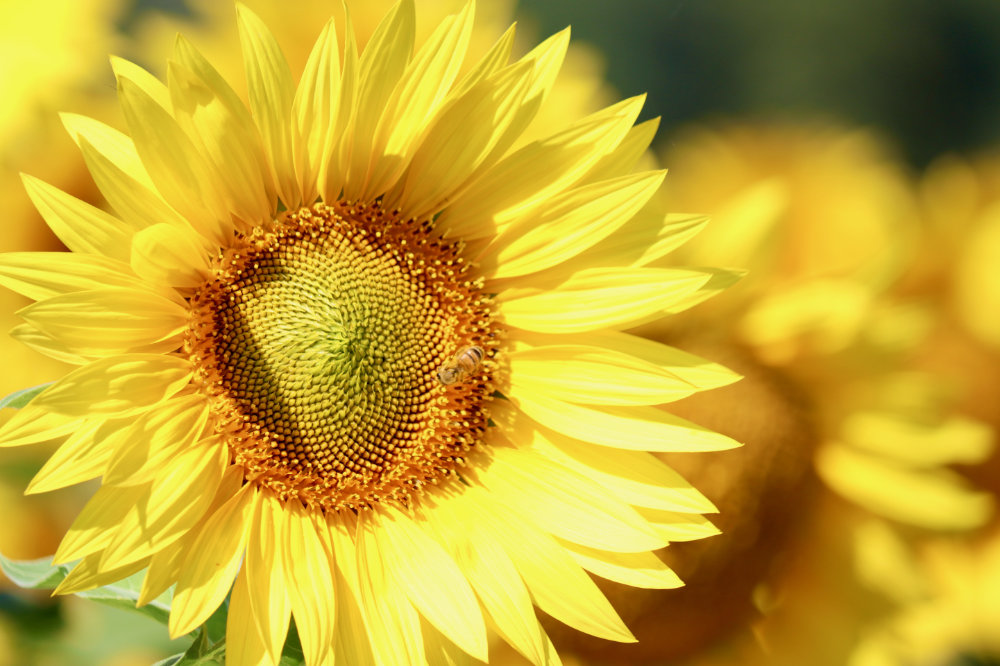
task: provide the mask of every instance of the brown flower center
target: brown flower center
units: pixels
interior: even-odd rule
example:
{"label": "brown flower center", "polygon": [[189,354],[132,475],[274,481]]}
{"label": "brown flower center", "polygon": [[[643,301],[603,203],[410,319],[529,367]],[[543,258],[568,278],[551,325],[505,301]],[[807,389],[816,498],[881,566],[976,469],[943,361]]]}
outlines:
{"label": "brown flower center", "polygon": [[[218,427],[230,444],[234,463],[245,467],[248,480],[271,488],[283,499],[297,498],[307,504],[329,510],[354,509],[382,501],[406,502],[421,486],[439,481],[464,463],[464,455],[481,440],[487,420],[486,404],[492,392],[490,371],[496,346],[490,300],[465,274],[469,271],[456,246],[435,236],[430,223],[404,219],[375,205],[340,202],[299,210],[239,240],[216,258],[215,274],[190,300],[193,316],[185,347],[200,369],[201,381],[213,398]],[[443,384],[439,370],[454,366],[456,356],[466,359],[459,381]],[[467,350],[479,347],[483,362],[470,364]]]}

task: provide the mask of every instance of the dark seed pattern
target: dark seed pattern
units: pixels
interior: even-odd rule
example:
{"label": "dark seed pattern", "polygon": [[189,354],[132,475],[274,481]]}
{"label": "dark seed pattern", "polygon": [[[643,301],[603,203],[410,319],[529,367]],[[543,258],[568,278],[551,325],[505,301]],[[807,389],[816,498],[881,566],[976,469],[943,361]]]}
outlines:
{"label": "dark seed pattern", "polygon": [[[184,347],[199,369],[198,379],[212,397],[217,429],[229,442],[233,463],[244,468],[247,481],[270,488],[283,500],[295,499],[327,511],[356,510],[381,502],[409,503],[420,489],[454,474],[484,437],[493,390],[491,372],[498,343],[491,300],[476,281],[466,278],[470,266],[461,258],[459,245],[438,238],[431,222],[406,219],[375,204],[341,202],[288,213],[267,228],[258,228],[218,254],[213,277],[191,297],[192,318]],[[459,351],[473,344],[483,349],[487,358],[466,381],[443,387],[435,373]]]}

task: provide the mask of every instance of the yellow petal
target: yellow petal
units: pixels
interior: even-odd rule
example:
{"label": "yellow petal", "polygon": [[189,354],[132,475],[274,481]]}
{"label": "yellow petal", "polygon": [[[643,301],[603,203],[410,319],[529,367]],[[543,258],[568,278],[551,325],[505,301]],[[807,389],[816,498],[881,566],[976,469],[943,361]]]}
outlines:
{"label": "yellow petal", "polygon": [[[505,69],[474,86],[465,94],[451,104],[432,122],[419,146],[415,149],[398,198],[398,205],[412,215],[419,217],[433,213],[458,190],[497,148],[498,143],[515,118],[530,84],[529,74],[531,63],[522,63]],[[486,124],[477,120],[488,116],[492,121]]]}
{"label": "yellow petal", "polygon": [[80,147],[90,172],[104,197],[117,214],[134,232],[160,222],[180,227],[187,226],[187,221],[162,198],[152,185],[148,186],[139,181],[132,172],[126,171],[114,163],[88,142],[87,138],[81,138]]}
{"label": "yellow petal", "polygon": [[670,542],[681,542],[701,539],[717,535],[721,532],[711,521],[703,516],[687,513],[681,513],[643,507],[638,507],[637,510],[663,539]]}
{"label": "yellow petal", "polygon": [[481,661],[487,661],[486,632],[475,596],[460,569],[440,545],[426,534],[411,518],[396,510],[387,509],[379,522],[380,529],[376,534],[388,567],[396,581],[423,616],[449,639],[470,655]]}
{"label": "yellow petal", "polygon": [[138,65],[122,58],[111,56],[111,62],[113,71],[117,80],[124,78],[130,81],[155,103],[164,110],[169,111],[172,107],[169,91],[166,86],[152,74]]}
{"label": "yellow petal", "polygon": [[25,189],[37,209],[55,235],[73,252],[99,254],[127,262],[132,229],[122,221],[32,176],[21,174]]}
{"label": "yellow petal", "polygon": [[282,565],[293,616],[298,630],[307,663],[322,664],[328,657],[334,641],[335,632],[336,602],[332,562],[328,546],[320,532],[321,523],[294,498],[277,513],[281,518],[283,528],[280,537],[284,544]]}
{"label": "yellow petal", "polygon": [[47,407],[36,405],[37,397],[33,401],[19,411],[0,428],[0,447],[12,447],[37,443],[63,437],[81,426],[83,422],[83,416],[69,416],[52,412]]}
{"label": "yellow petal", "polygon": [[72,351],[63,344],[56,341],[50,336],[46,335],[30,324],[22,324],[11,329],[10,336],[28,347],[42,354],[58,361],[72,365],[82,365],[94,359],[93,355],[82,355]]}
{"label": "yellow petal", "polygon": [[509,506],[546,531],[561,538],[597,548],[619,552],[636,552],[661,548],[665,545],[632,507],[619,500],[596,483],[532,451],[498,446],[492,451],[493,459],[487,468],[479,471],[478,478],[492,493],[498,506]]}
{"label": "yellow petal", "polygon": [[34,300],[41,300],[69,292],[99,289],[107,286],[129,287],[135,284],[136,278],[127,265],[120,261],[99,255],[61,252],[10,252],[0,255],[0,284]]}
{"label": "yellow petal", "polygon": [[819,450],[816,460],[817,470],[825,482],[837,492],[868,510],[890,519],[925,529],[946,530],[967,530],[983,525],[993,512],[994,501],[988,493],[973,490],[967,481],[951,470],[937,468],[927,469],[905,468],[840,444],[827,444]]}
{"label": "yellow petal", "polygon": [[503,317],[510,326],[533,331],[553,333],[572,333],[618,326],[636,325],[666,310],[702,288],[711,276],[706,272],[690,270],[649,268],[595,268],[580,271],[562,283],[548,289],[534,288],[509,289],[499,294]]}
{"label": "yellow petal", "polygon": [[285,545],[281,517],[284,507],[269,491],[261,491],[260,516],[253,521],[244,565],[248,588],[247,592],[256,630],[273,662],[279,661],[288,630],[292,609],[284,574]]}
{"label": "yellow petal", "polygon": [[474,86],[506,66],[509,61],[513,49],[516,25],[512,24],[481,59],[473,66],[468,71],[459,83],[455,85],[453,95],[457,97],[465,94]]}
{"label": "yellow petal", "polygon": [[153,405],[171,396],[189,383],[192,369],[188,360],[177,357],[149,354],[129,354],[102,359],[81,367],[68,374],[37,396],[29,406],[77,417],[96,414],[111,414]]}
{"label": "yellow petal", "polygon": [[153,601],[174,585],[179,575],[183,557],[193,539],[191,533],[152,556],[136,603],[136,607],[141,607]]}
{"label": "yellow petal", "polygon": [[205,282],[210,274],[209,247],[204,239],[188,227],[180,227],[170,224],[163,223],[153,225],[138,232],[133,239],[131,255],[131,265],[136,274],[155,284],[168,285],[172,287],[191,288],[196,287]]}
{"label": "yellow petal", "polygon": [[583,568],[603,578],[634,587],[653,589],[670,589],[680,587],[684,584],[677,575],[669,568],[652,552],[622,553],[604,551],[590,548],[574,543],[560,541],[562,545]]}
{"label": "yellow petal", "polygon": [[579,630],[601,638],[623,642],[635,642],[634,638],[607,600],[587,574],[552,537],[525,523],[517,523],[497,514],[492,503],[478,492],[467,490],[465,500],[474,505],[476,518],[509,555],[529,590],[536,605],[551,616]]}
{"label": "yellow petal", "polygon": [[140,571],[148,565],[148,559],[139,560],[126,566],[112,569],[100,566],[100,559],[102,554],[98,552],[84,557],[61,582],[53,592],[53,595],[75,594],[84,591],[113,584]]}
{"label": "yellow petal", "polygon": [[193,630],[210,616],[226,597],[238,571],[249,533],[250,519],[255,513],[258,496],[254,484],[247,484],[203,524],[185,556],[178,580],[170,615],[168,626],[171,638],[176,638]]}
{"label": "yellow petal", "polygon": [[169,399],[135,419],[122,433],[122,441],[109,462],[103,483],[110,485],[133,485],[156,481],[161,471],[177,456],[182,454],[201,438],[207,422],[209,413],[208,402],[203,396],[196,394]]}
{"label": "yellow petal", "polygon": [[353,138],[356,119],[359,90],[360,65],[357,44],[349,8],[346,3],[342,3],[345,15],[344,32],[343,66],[341,74],[340,99],[333,136],[337,139],[327,170],[327,181],[319,183],[324,200],[330,201],[339,197],[348,174],[354,150]]}
{"label": "yellow petal", "polygon": [[573,185],[606,154],[614,149],[627,133],[641,109],[644,97],[635,97],[598,112],[545,139],[531,143],[503,159],[460,195],[441,216],[440,223],[453,236],[467,239],[481,237],[488,221],[500,228],[532,208],[545,202],[553,195]]}
{"label": "yellow petal", "polygon": [[359,63],[358,91],[353,114],[351,131],[344,134],[344,140],[351,145],[345,152],[350,156],[345,181],[345,199],[356,199],[367,184],[366,180],[373,157],[373,145],[377,123],[390,96],[406,67],[413,49],[416,17],[413,0],[399,0],[379,24],[362,53]]}
{"label": "yellow petal", "polygon": [[431,118],[436,114],[457,76],[464,59],[472,29],[474,13],[474,2],[467,2],[459,13],[442,21],[422,46],[405,70],[382,111],[377,128],[373,150],[373,162],[367,184],[362,196],[366,198],[382,194],[392,186],[404,170],[412,154],[412,147],[424,133]]}
{"label": "yellow petal", "polygon": [[354,666],[376,666],[375,657],[372,652],[373,648],[367,628],[366,612],[362,612],[357,549],[353,536],[354,528],[347,525],[349,521],[353,523],[353,518],[341,516],[328,516],[327,519],[336,563],[337,614],[334,664],[350,664]]}
{"label": "yellow petal", "polygon": [[512,400],[529,416],[543,425],[568,436],[588,442],[616,448],[652,451],[710,451],[734,448],[740,444],[725,436],[677,417],[662,409],[650,406],[626,407],[585,407],[536,395],[526,398],[511,396]]}
{"label": "yellow petal", "polygon": [[132,140],[125,134],[93,118],[73,113],[61,113],[60,117],[64,126],[79,147],[84,140],[89,144],[103,157],[120,171],[129,175],[137,182],[149,189],[153,190],[154,186],[139,158]]}
{"label": "yellow petal", "polygon": [[19,311],[18,315],[44,333],[75,352],[83,354],[108,354],[125,353],[143,346],[175,338],[187,323],[187,311],[176,302],[147,289],[134,287],[106,287],[99,289],[61,294],[28,306]]}
{"label": "yellow petal", "polygon": [[294,86],[289,66],[274,36],[263,22],[243,4],[237,3],[237,16],[252,115],[261,135],[279,197],[287,209],[291,209],[298,205],[302,200],[296,181],[292,153],[291,121]]}
{"label": "yellow petal", "polygon": [[568,260],[597,243],[623,225],[642,208],[659,187],[665,175],[663,170],[624,176],[589,184],[557,195],[531,215],[509,225],[498,237],[486,252],[483,259],[483,274],[492,279],[510,278],[537,272]]}
{"label": "yellow petal", "polygon": [[175,118],[200,147],[206,160],[214,166],[214,172],[223,186],[229,209],[242,220],[252,223],[269,222],[275,209],[276,196],[259,133],[243,103],[221,75],[186,39],[179,35],[175,43],[174,58],[168,64],[168,82]]}
{"label": "yellow petal", "polygon": [[599,160],[586,177],[587,181],[594,182],[614,177],[624,173],[629,173],[645,154],[651,143],[659,126],[659,118],[654,118],[632,127],[618,146]]}
{"label": "yellow petal", "polygon": [[265,648],[250,605],[246,567],[237,576],[231,595],[226,620],[226,663],[230,666],[274,666],[277,662],[269,654]]}
{"label": "yellow petal", "polygon": [[983,462],[993,450],[994,438],[992,430],[984,423],[959,416],[954,416],[938,422],[929,423],[884,412],[870,411],[859,411],[850,415],[843,424],[842,436],[845,441],[857,449],[883,457],[896,464],[923,468],[930,468],[951,464],[975,464]]}
{"label": "yellow petal", "polygon": [[311,52],[294,98],[291,110],[293,141],[292,148],[296,176],[305,202],[311,202],[316,198],[320,184],[325,184],[327,180],[326,172],[339,138],[337,122],[339,115],[341,85],[340,78],[339,49],[335,22],[330,18]]}
{"label": "yellow petal", "polygon": [[671,468],[646,451],[637,451],[598,446],[567,437],[532,422],[517,409],[509,409],[493,415],[494,420],[508,439],[520,448],[528,447],[564,466],[586,476],[617,496],[621,500],[633,505],[681,512],[702,513],[718,512],[715,506]]}
{"label": "yellow petal", "polygon": [[587,345],[551,345],[511,352],[505,356],[509,365],[512,390],[515,394],[531,393],[582,404],[637,405],[659,404],[687,397],[696,391],[695,387],[660,366],[653,365],[631,355]]}
{"label": "yellow petal", "polygon": [[641,211],[638,215],[595,246],[559,267],[558,272],[569,275],[586,267],[601,266],[657,266],[666,262],[660,260],[701,233],[710,219],[703,215],[663,215],[654,209]]}
{"label": "yellow petal", "polygon": [[154,600],[177,582],[181,569],[194,541],[202,531],[207,520],[238,493],[243,486],[244,481],[242,467],[231,466],[226,469],[211,505],[197,526],[172,544],[151,557],[148,571],[144,579],[137,603],[140,607]]}
{"label": "yellow petal", "polygon": [[104,549],[101,565],[108,568],[124,566],[139,559],[148,557],[162,550],[190,532],[206,513],[215,495],[228,462],[228,453],[224,447],[207,445],[189,448],[178,453],[175,457],[161,465],[160,474],[148,487],[148,492],[139,498],[137,505],[138,524],[136,529],[120,530]]}
{"label": "yellow petal", "polygon": [[357,535],[357,576],[359,591],[359,604],[364,614],[367,631],[376,662],[387,664],[422,664],[426,661],[424,652],[419,615],[399,585],[382,552],[378,532],[379,528],[369,515],[359,514]]}
{"label": "yellow petal", "polygon": [[506,552],[495,541],[495,536],[482,529],[477,515],[465,512],[466,503],[455,499],[444,499],[440,505],[428,509],[426,513],[441,542],[448,546],[463,574],[472,586],[494,628],[500,636],[534,664],[545,664],[545,634],[537,620],[528,590]]}
{"label": "yellow petal", "polygon": [[118,76],[119,99],[139,156],[164,199],[197,229],[221,245],[227,241],[232,229],[228,207],[223,197],[224,185],[199,153],[192,142],[171,115],[130,78]]}
{"label": "yellow petal", "polygon": [[590,345],[607,349],[612,352],[630,355],[662,368],[687,383],[702,390],[727,386],[739,380],[741,376],[723,366],[653,340],[613,330],[603,330],[577,334],[560,334],[554,335],[525,332],[520,333],[514,345],[515,350],[530,349],[552,345]]}
{"label": "yellow petal", "polygon": [[717,295],[737,283],[746,274],[745,270],[739,269],[729,270],[731,269],[700,268],[709,278],[700,289],[688,292],[677,299],[664,309],[663,314],[675,314],[691,308]]}
{"label": "yellow petal", "polygon": [[136,505],[147,489],[143,487],[121,488],[102,486],[89,500],[66,533],[53,558],[53,564],[62,564],[91,554],[104,549],[113,539],[117,531],[126,530],[137,524]]}
{"label": "yellow petal", "polygon": [[588,476],[629,504],[674,511],[695,513],[716,512],[716,507],[703,494],[693,487],[676,472],[649,453],[642,451],[632,451],[591,445],[564,437],[552,432],[547,439],[558,443],[542,451],[554,459]]}
{"label": "yellow petal", "polygon": [[117,419],[107,420],[99,417],[85,420],[77,426],[65,441],[49,458],[32,480],[25,492],[26,494],[46,492],[83,482],[103,475],[119,438],[118,434],[127,424],[128,420]]}

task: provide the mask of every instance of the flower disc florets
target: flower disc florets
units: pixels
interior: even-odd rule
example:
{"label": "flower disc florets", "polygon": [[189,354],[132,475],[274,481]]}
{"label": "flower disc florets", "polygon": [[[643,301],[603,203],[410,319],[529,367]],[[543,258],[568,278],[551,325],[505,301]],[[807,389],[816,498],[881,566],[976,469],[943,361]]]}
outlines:
{"label": "flower disc florets", "polygon": [[462,382],[443,387],[436,372],[463,348],[474,345],[492,354],[497,343],[491,329],[490,299],[466,275],[468,268],[455,244],[438,238],[429,221],[407,220],[376,205],[339,202],[284,214],[270,226],[257,229],[217,255],[213,276],[190,299],[193,316],[185,347],[195,361],[238,465],[245,467],[248,479],[271,488],[280,496],[330,510],[353,509],[389,499],[404,502],[417,489],[451,474],[484,433],[487,420],[486,404],[492,391],[488,361]]}

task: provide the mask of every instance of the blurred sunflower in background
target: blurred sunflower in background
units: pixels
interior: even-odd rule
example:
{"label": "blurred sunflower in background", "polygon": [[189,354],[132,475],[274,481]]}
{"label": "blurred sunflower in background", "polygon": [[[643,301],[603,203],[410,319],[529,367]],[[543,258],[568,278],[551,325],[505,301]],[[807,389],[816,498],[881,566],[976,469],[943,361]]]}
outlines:
{"label": "blurred sunflower in background", "polygon": [[557,661],[532,605],[571,626],[611,640],[635,640],[585,572],[634,586],[676,587],[681,580],[650,551],[718,532],[702,515],[715,507],[649,451],[707,451],[734,447],[735,441],[672,415],[657,406],[737,379],[724,367],[618,330],[689,308],[732,279],[727,271],[671,268],[664,258],[704,222],[697,216],[664,216],[653,198],[664,172],[636,170],[656,123],[633,126],[643,100],[633,97],[536,137],[527,131],[553,86],[569,40],[565,30],[511,63],[513,28],[478,57],[464,60],[473,29],[474,4],[464,4],[416,42],[413,2],[394,5],[365,43],[331,19],[312,49],[297,87],[276,37],[250,9],[237,10],[250,108],[192,43],[178,37],[164,84],[131,61],[112,59],[129,136],[82,114],[62,117],[114,216],[29,175],[24,186],[48,224],[72,253],[9,253],[0,260],[0,282],[38,302],[22,310],[15,338],[77,369],[43,390],[0,429],[5,447],[58,439],[60,447],[29,485],[34,493],[101,478],[101,485],[60,544],[55,562],[79,561],[57,592],[85,591],[146,569],[140,605],[174,586],[170,633],[180,637],[204,623],[229,594],[226,652],[228,663],[278,662],[292,617],[307,664],[345,658],[352,663],[436,663],[459,651],[485,661],[487,626],[535,664]]}
{"label": "blurred sunflower in background", "polygon": [[992,514],[993,498],[959,471],[980,464],[992,454],[993,430],[961,405],[959,379],[919,362],[942,315],[934,304],[913,295],[911,270],[928,236],[911,176],[879,138],[868,132],[823,124],[733,123],[697,127],[680,134],[662,158],[672,171],[664,194],[673,209],[711,211],[712,223],[677,252],[688,264],[715,263],[747,267],[747,277],[718,296],[677,317],[638,329],[640,334],[719,359],[745,376],[744,381],[715,393],[724,400],[689,398],[674,404],[674,411],[749,444],[725,459],[660,453],[720,506],[721,537],[672,549],[665,557],[689,584],[671,595],[623,591],[618,605],[641,641],[633,646],[602,645],[582,637],[556,635],[557,644],[587,663],[654,663],[669,658],[679,663],[844,664],[860,633],[892,613],[893,604],[871,581],[890,577],[893,558],[869,533],[880,528],[913,552],[937,535],[963,533],[983,526]]}
{"label": "blurred sunflower in background", "polygon": [[[994,151],[967,157],[947,154],[931,163],[917,185],[920,217],[927,232],[899,290],[908,297],[926,304],[937,316],[913,363],[918,370],[937,374],[955,397],[959,411],[988,424],[995,434],[1000,425],[995,401],[1000,389],[1000,342],[994,309],[1000,284],[993,268],[1000,257],[998,210],[1000,203],[1000,163]],[[1000,563],[995,519],[984,533],[961,539],[943,536],[923,543],[914,551],[900,543],[899,535],[869,524],[862,532],[862,553],[884,553],[882,566],[863,567],[865,581],[892,607],[892,612],[863,629],[851,656],[851,666],[881,666],[901,663],[922,666],[942,663],[991,664],[1000,660],[1000,614],[997,606]],[[1000,492],[1000,457],[995,449],[984,464],[964,467],[963,473],[996,495]]]}

